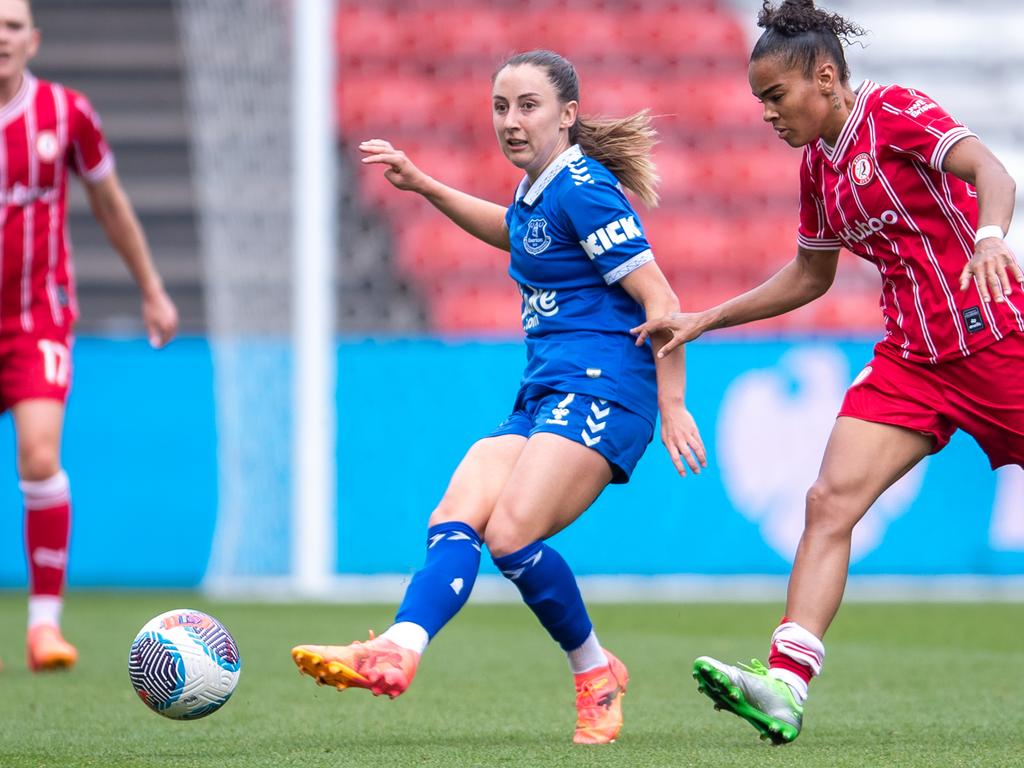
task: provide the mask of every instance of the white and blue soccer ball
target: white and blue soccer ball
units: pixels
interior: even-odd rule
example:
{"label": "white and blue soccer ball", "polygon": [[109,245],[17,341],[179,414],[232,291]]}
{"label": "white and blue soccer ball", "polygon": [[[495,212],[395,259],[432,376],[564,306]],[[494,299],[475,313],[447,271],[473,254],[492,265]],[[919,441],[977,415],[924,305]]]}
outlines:
{"label": "white and blue soccer ball", "polygon": [[134,688],[144,703],[160,715],[177,720],[190,720],[204,717],[220,709],[233,693],[239,678],[241,662],[237,645],[229,632],[218,620],[200,611],[189,609],[177,609],[156,616],[142,627],[132,644],[129,655],[129,675]]}

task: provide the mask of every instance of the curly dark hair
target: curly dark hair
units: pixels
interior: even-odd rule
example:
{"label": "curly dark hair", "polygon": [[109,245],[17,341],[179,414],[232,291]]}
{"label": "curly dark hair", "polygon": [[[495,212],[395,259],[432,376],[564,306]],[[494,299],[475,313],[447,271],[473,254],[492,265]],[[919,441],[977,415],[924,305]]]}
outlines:
{"label": "curly dark hair", "polygon": [[819,60],[823,56],[832,60],[838,68],[841,82],[847,84],[851,74],[842,48],[867,32],[863,28],[839,15],[816,7],[813,0],[784,0],[777,7],[769,0],[765,0],[758,16],[758,26],[765,29],[755,46],[751,55],[751,61],[774,55],[781,56],[786,65],[792,67],[801,66],[806,76],[811,77]]}

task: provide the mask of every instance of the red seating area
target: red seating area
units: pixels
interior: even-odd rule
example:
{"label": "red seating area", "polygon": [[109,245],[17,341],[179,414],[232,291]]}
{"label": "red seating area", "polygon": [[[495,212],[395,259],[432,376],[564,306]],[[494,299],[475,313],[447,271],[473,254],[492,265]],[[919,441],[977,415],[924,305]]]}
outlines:
{"label": "red seating area", "polygon": [[[661,177],[662,205],[651,211],[636,203],[658,260],[687,309],[702,308],[751,288],[792,258],[795,248],[799,154],[781,144],[762,123],[760,108],[746,84],[747,41],[740,18],[714,0],[620,0],[603,2],[568,0],[500,0],[487,4],[458,0],[341,0],[337,17],[338,67],[337,111],[343,146],[356,158],[359,140],[384,137],[405,151],[421,169],[452,186],[506,205],[522,175],[499,152],[490,121],[490,75],[511,52],[541,48],[555,49],[575,62],[582,81],[582,114],[621,116],[649,108],[663,140],[654,153]],[[395,191],[378,168],[357,168],[357,183],[364,205],[383,213],[393,226],[396,269],[424,296],[433,330],[455,334],[521,334],[518,291],[507,275],[508,256],[461,231],[419,197]],[[857,278],[800,312],[751,327],[801,330],[878,330],[877,287]]]}

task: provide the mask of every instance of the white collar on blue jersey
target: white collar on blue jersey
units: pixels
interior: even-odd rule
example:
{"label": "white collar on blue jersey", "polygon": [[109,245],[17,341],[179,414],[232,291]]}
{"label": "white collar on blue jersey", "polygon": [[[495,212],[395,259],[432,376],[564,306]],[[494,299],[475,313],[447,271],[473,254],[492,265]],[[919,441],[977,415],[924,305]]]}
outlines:
{"label": "white collar on blue jersey", "polygon": [[537,180],[530,186],[528,177],[524,177],[517,189],[515,199],[517,203],[521,201],[528,205],[534,205],[541,194],[563,168],[583,157],[582,148],[574,144],[564,151],[551,162]]}
{"label": "white collar on blue jersey", "polygon": [[823,139],[819,139],[819,147],[830,161],[834,162],[839,159],[845,151],[857,128],[864,118],[866,101],[868,96],[880,87],[871,80],[865,80],[856,91],[857,96],[854,105],[838,138],[834,147],[828,145]]}

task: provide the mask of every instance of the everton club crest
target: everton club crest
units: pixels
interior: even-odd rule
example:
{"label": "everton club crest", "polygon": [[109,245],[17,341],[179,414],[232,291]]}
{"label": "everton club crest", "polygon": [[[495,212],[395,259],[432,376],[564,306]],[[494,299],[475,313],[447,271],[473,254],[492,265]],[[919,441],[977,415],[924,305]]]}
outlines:
{"label": "everton club crest", "polygon": [[525,249],[530,255],[537,256],[548,248],[552,241],[550,237],[546,232],[547,222],[544,218],[534,218],[529,220],[527,227],[527,232],[523,239]]}
{"label": "everton club crest", "polygon": [[857,155],[853,160],[850,166],[850,175],[853,182],[859,186],[865,186],[871,182],[875,175],[874,162],[870,154],[865,152]]}

